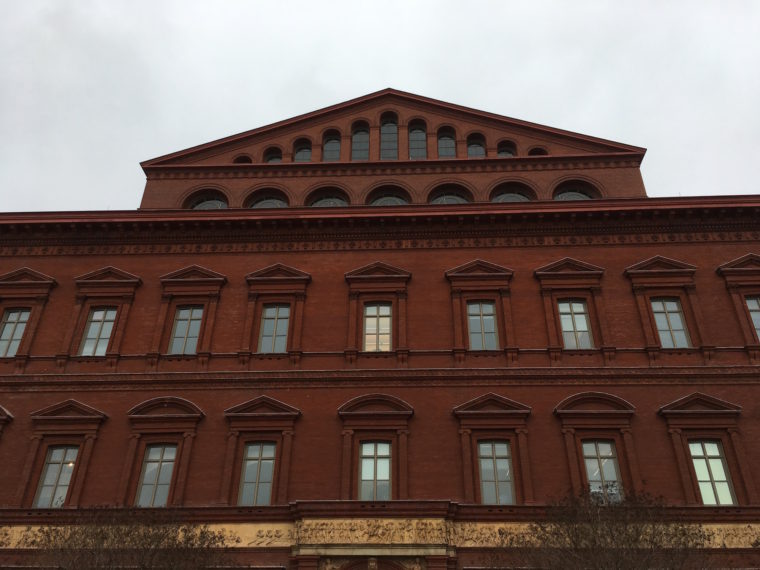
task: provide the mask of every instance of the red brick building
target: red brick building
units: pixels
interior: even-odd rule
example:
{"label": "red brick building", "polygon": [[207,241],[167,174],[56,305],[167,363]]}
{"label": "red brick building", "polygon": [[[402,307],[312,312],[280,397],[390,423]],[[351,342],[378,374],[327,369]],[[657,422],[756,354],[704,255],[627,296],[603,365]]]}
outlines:
{"label": "red brick building", "polygon": [[[388,89],[341,104],[142,163],[148,182],[138,211],[1,214],[0,226],[0,519],[10,525],[74,521],[78,509],[102,505],[175,506],[185,517],[228,527],[242,536],[241,563],[290,568],[434,568],[475,566],[500,525],[532,521],[553,500],[588,489],[612,501],[627,490],[665,496],[675,516],[731,529],[758,520],[760,305],[760,200],[757,196],[647,199],[639,168],[645,149],[499,116]],[[732,553],[750,556],[741,540]]]}

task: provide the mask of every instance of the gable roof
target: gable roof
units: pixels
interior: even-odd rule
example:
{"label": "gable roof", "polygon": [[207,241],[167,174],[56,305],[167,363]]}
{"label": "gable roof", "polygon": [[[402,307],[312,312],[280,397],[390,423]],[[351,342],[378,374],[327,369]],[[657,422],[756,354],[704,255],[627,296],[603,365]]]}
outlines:
{"label": "gable roof", "polygon": [[382,90],[307,113],[257,128],[141,162],[141,166],[144,170],[151,167],[180,163],[184,160],[203,155],[214,149],[234,148],[260,137],[267,136],[278,130],[283,131],[295,126],[329,119],[331,115],[342,113],[371,104],[381,105],[385,103],[398,102],[411,104],[417,107],[426,107],[439,113],[454,114],[471,120],[484,121],[501,124],[505,128],[509,128],[527,131],[539,136],[563,139],[569,142],[579,142],[596,145],[601,153],[632,153],[642,157],[647,149],[521,120],[446,102],[390,88]]}

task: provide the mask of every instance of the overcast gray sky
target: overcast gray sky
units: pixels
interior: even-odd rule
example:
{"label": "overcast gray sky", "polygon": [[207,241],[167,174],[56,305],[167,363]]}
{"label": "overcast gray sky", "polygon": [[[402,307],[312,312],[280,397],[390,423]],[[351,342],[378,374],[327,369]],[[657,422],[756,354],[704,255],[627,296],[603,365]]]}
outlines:
{"label": "overcast gray sky", "polygon": [[526,1],[399,0],[369,1],[115,0],[5,0],[0,21],[0,193],[3,211],[115,209],[137,209],[145,181],[139,162],[389,87],[517,118],[648,148],[642,169],[649,196],[662,196],[758,193],[760,177],[760,1]]}

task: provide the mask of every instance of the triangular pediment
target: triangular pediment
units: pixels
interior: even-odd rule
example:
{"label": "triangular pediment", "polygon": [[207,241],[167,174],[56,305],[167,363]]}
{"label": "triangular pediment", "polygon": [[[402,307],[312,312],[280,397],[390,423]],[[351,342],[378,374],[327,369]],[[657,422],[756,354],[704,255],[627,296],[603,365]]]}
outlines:
{"label": "triangular pediment", "polygon": [[160,282],[173,282],[177,283],[182,281],[189,282],[217,282],[222,283],[226,282],[226,276],[201,266],[197,265],[192,265],[167,274],[160,277]]}
{"label": "triangular pediment", "polygon": [[25,267],[0,275],[0,287],[6,286],[43,285],[53,286],[57,283],[54,278],[26,267]]}
{"label": "triangular pediment", "polygon": [[390,279],[408,280],[412,274],[407,271],[382,262],[376,262],[351,271],[345,274],[346,280],[350,281],[355,280]]}
{"label": "triangular pediment", "polygon": [[702,415],[738,415],[741,411],[741,406],[726,401],[718,398],[701,393],[696,392],[674,401],[661,407],[659,413],[666,416],[671,415],[689,415],[693,414]]}
{"label": "triangular pediment", "polygon": [[2,406],[0,406],[0,425],[8,422],[12,420],[13,418],[12,414],[6,409]]}
{"label": "triangular pediment", "polygon": [[85,274],[75,278],[75,282],[79,285],[98,284],[110,284],[131,285],[136,286],[141,283],[141,279],[137,276],[125,271],[112,266],[107,266]]}
{"label": "triangular pediment", "polygon": [[106,414],[96,409],[75,400],[70,399],[36,411],[30,414],[34,420],[45,419],[61,419],[68,418],[77,420],[86,419],[102,420],[108,417]]}
{"label": "triangular pediment", "polygon": [[717,272],[722,275],[732,275],[755,276],[760,275],[760,255],[750,253],[723,264],[717,268]]}
{"label": "triangular pediment", "polygon": [[686,273],[691,274],[696,270],[696,266],[684,262],[658,255],[635,264],[625,269],[625,274],[629,275],[644,274],[653,274],[660,273],[664,274],[671,273]]}
{"label": "triangular pediment", "polygon": [[263,395],[225,410],[224,414],[228,417],[261,417],[265,418],[278,417],[290,417],[295,418],[301,415],[300,410],[276,399]]}
{"label": "triangular pediment", "polygon": [[453,408],[454,415],[461,417],[474,417],[510,415],[525,416],[530,415],[531,409],[529,406],[494,393],[488,393],[468,401]]}
{"label": "triangular pediment", "polygon": [[[304,133],[321,133],[347,122],[376,118],[383,112],[389,110],[424,119],[431,130],[450,123],[460,124],[463,132],[488,129],[495,139],[524,137],[532,141],[534,147],[544,143],[561,150],[562,154],[583,155],[617,154],[624,153],[643,159],[645,149],[482,111],[388,88],[383,90],[272,124],[146,161],[141,164],[144,169],[167,165],[231,164],[236,156],[246,155],[252,158],[252,162],[260,163],[262,145],[286,149],[290,148],[299,130],[306,139],[317,139]],[[311,140],[315,144],[320,144],[320,140]],[[275,169],[281,166],[272,164]]]}
{"label": "triangular pediment", "polygon": [[598,266],[572,258],[567,257],[534,270],[537,277],[568,276],[580,275],[585,276],[600,276],[604,273],[604,269]]}
{"label": "triangular pediment", "polygon": [[157,417],[194,417],[199,418],[203,416],[203,412],[193,403],[186,399],[175,397],[158,397],[141,403],[135,406],[127,413],[130,418],[150,416]]}
{"label": "triangular pediment", "polygon": [[499,278],[510,279],[513,274],[512,270],[496,264],[479,259],[476,259],[472,261],[446,271],[445,274],[448,279],[489,278]]}
{"label": "triangular pediment", "polygon": [[298,281],[307,282],[311,281],[311,275],[298,269],[279,263],[277,263],[251,273],[246,276],[247,282],[296,282]]}

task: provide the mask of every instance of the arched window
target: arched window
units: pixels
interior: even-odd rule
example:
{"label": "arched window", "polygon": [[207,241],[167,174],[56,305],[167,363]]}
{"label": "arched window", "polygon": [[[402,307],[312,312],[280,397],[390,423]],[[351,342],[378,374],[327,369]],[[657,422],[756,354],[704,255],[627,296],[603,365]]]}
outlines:
{"label": "arched window", "polygon": [[467,148],[468,158],[484,158],[486,155],[485,139],[482,134],[474,133],[467,138]]}
{"label": "arched window", "polygon": [[310,141],[303,139],[299,139],[294,145],[294,153],[293,158],[294,162],[307,162],[311,161],[311,156],[312,150]]}
{"label": "arched window", "polygon": [[534,147],[529,150],[528,153],[529,156],[543,156],[548,155],[548,151],[545,148],[541,147]]}
{"label": "arched window", "polygon": [[456,158],[456,142],[455,133],[453,129],[445,127],[438,130],[438,158]]}
{"label": "arched window", "polygon": [[380,160],[397,160],[398,156],[398,127],[396,115],[393,113],[386,113],[381,117],[380,136]]}
{"label": "arched window", "polygon": [[471,196],[468,190],[461,186],[456,184],[444,184],[433,191],[430,196],[429,203],[438,205],[453,204],[462,204],[471,202],[472,200]]}
{"label": "arched window", "polygon": [[516,146],[512,141],[501,141],[497,146],[497,157],[513,157],[517,155]]}
{"label": "arched window", "polygon": [[276,189],[262,189],[255,192],[247,201],[247,207],[255,209],[274,208],[284,208],[288,207],[287,197],[280,191]]}
{"label": "arched window", "polygon": [[327,162],[330,161],[336,161],[340,160],[340,153],[341,143],[340,134],[334,131],[330,131],[324,135],[322,151],[322,160]]}
{"label": "arched window", "polygon": [[427,136],[425,124],[421,121],[413,121],[409,126],[409,158],[413,160],[416,159],[427,159]]}
{"label": "arched window", "polygon": [[239,155],[237,156],[233,159],[233,163],[238,164],[249,164],[253,162],[250,156],[243,154],[244,155]]}
{"label": "arched window", "polygon": [[229,206],[226,197],[220,192],[214,189],[205,189],[197,192],[186,201],[185,206],[187,208],[195,210],[202,210],[225,209]]}
{"label": "arched window", "polygon": [[411,203],[407,192],[400,187],[392,186],[384,186],[374,190],[369,196],[367,202],[369,205],[376,206],[390,206],[405,205]]}
{"label": "arched window", "polygon": [[282,153],[280,149],[275,147],[270,147],[264,152],[263,159],[264,163],[278,163],[282,162]]}
{"label": "arched window", "polygon": [[307,202],[309,207],[344,207],[349,205],[349,201],[344,192],[336,188],[324,188],[314,192]]}
{"label": "arched window", "polygon": [[535,200],[535,194],[531,188],[524,184],[517,182],[507,182],[496,187],[491,194],[491,201],[496,203],[515,202],[522,202]]}
{"label": "arched window", "polygon": [[562,183],[558,186],[554,193],[554,200],[559,201],[590,200],[599,197],[599,193],[590,183],[580,180],[573,180]]}
{"label": "arched window", "polygon": [[369,160],[369,126],[365,123],[361,122],[354,125],[352,129],[352,136],[351,159],[353,161]]}

